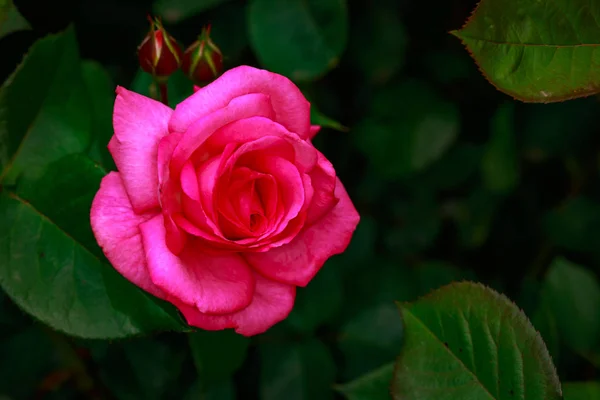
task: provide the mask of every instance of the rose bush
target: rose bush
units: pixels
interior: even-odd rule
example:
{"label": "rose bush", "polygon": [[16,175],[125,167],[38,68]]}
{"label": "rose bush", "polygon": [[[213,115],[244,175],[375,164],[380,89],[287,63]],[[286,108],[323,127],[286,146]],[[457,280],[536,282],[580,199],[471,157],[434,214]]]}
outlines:
{"label": "rose bush", "polygon": [[238,333],[249,336],[261,333],[287,316],[293,307],[296,286],[306,286],[328,258],[345,250],[358,223],[359,216],[331,164],[310,142],[320,127],[310,125],[310,105],[296,86],[285,77],[263,70],[242,66],[229,71],[179,104],[174,110],[156,101],[119,87],[113,114],[114,134],[108,146],[119,172],[111,172],[103,180],[91,207],[91,224],[97,240],[110,262],[126,278],[149,293],[173,303],[182,313],[190,325],[209,330],[235,328]]}

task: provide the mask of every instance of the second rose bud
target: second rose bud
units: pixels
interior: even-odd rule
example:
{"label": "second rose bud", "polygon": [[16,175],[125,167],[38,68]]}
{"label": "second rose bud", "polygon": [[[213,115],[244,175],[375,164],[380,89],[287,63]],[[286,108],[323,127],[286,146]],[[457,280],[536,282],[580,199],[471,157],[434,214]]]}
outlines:
{"label": "second rose bud", "polygon": [[213,42],[210,37],[210,32],[211,28],[210,25],[203,29],[196,42],[189,46],[185,51],[181,68],[186,75],[198,86],[203,86],[215,79],[221,74],[223,67],[223,59],[221,51]]}

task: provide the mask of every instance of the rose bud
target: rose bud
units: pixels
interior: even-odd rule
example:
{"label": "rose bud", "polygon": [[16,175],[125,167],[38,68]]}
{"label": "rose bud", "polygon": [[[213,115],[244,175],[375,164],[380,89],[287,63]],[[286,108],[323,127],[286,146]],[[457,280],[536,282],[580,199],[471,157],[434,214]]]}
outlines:
{"label": "rose bud", "polygon": [[206,85],[216,78],[221,74],[223,67],[223,59],[221,51],[210,38],[210,32],[211,28],[210,25],[203,29],[201,34],[196,42],[195,42],[187,48],[183,56],[182,69],[187,76],[195,83],[200,86]]}
{"label": "rose bud", "polygon": [[149,17],[151,25],[150,30],[138,48],[138,57],[140,66],[142,70],[153,75],[156,78],[166,78],[177,70],[181,64],[182,52],[181,48],[175,39],[167,33],[159,19],[153,20]]}
{"label": "rose bud", "polygon": [[131,282],[151,294],[172,304],[180,310],[189,325],[206,330],[235,329],[237,333],[247,336],[260,334],[287,317],[293,307],[297,288],[309,284],[328,259],[346,249],[360,218],[333,165],[311,142],[319,128],[310,122],[310,104],[296,85],[284,76],[246,66],[229,70],[173,108],[118,86],[113,115],[114,136],[107,145],[118,169],[105,176],[93,201],[90,215],[93,232],[104,253],[115,269]]}

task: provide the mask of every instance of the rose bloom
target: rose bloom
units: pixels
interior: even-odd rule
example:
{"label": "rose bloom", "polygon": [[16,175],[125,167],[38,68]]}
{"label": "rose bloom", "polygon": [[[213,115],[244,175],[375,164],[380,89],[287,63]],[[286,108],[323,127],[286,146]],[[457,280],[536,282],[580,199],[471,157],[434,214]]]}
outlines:
{"label": "rose bloom", "polygon": [[91,207],[91,223],[96,239],[110,262],[127,279],[146,291],[175,305],[190,325],[207,330],[234,328],[238,333],[248,336],[261,333],[287,317],[294,304],[296,287],[307,285],[329,257],[345,250],[358,223],[359,216],[331,164],[310,142],[320,127],[310,125],[310,105],[296,86],[284,76],[242,65],[229,71],[179,104],[174,110],[153,100],[118,86],[113,116],[114,134],[108,146],[119,170],[104,177]]}

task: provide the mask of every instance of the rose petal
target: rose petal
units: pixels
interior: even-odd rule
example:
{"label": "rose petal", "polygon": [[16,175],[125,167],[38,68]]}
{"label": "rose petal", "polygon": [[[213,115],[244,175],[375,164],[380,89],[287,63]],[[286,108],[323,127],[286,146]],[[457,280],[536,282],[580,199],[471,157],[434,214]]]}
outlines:
{"label": "rose petal", "polygon": [[134,210],[139,213],[160,206],[157,194],[158,180],[157,155],[158,144],[161,138],[168,134],[168,122],[173,111],[168,107],[156,101],[128,90],[122,87],[118,87],[113,116],[113,123],[115,134],[109,145],[109,149],[115,161]]}
{"label": "rose petal", "polygon": [[234,98],[251,93],[260,93],[269,97],[275,114],[274,120],[304,139],[308,138],[310,127],[310,105],[296,85],[287,78],[281,75],[247,66],[241,66],[227,71],[214,81],[196,92],[177,106],[169,125],[171,131],[184,132],[197,120],[214,112],[225,106]]}
{"label": "rose petal", "polygon": [[189,324],[207,330],[220,330],[228,328],[235,328],[236,332],[245,336],[252,336],[262,333],[288,316],[293,307],[295,298],[295,287],[266,279],[258,274],[255,274],[256,285],[253,299],[249,306],[242,310],[235,313],[224,315],[209,315],[200,312],[196,309],[184,304],[176,304],[183,314]]}
{"label": "rose petal", "polygon": [[169,251],[165,242],[165,228],[162,215],[158,215],[140,225],[150,276],[153,282],[167,294],[169,301],[176,300],[195,307],[200,311],[206,313],[230,313],[246,307],[252,300],[255,282],[252,272],[242,257],[234,253],[226,253],[219,256],[202,253],[194,243],[189,243],[178,257]]}
{"label": "rose petal", "polygon": [[153,217],[154,213],[147,213],[139,215],[134,212],[119,173],[111,172],[103,178],[100,188],[92,202],[91,211],[91,226],[98,243],[106,256],[116,270],[128,280],[157,297],[165,298],[164,292],[152,283],[147,268],[139,224],[144,222]]}
{"label": "rose petal", "polygon": [[305,203],[305,193],[303,189],[304,186],[302,176],[295,165],[283,158],[268,156],[258,158],[258,156],[249,167],[263,173],[272,175],[277,181],[280,192],[281,200],[284,205],[285,215],[281,222],[285,223],[291,219],[296,217]]}
{"label": "rose petal", "polygon": [[[178,175],[183,165],[190,157],[206,140],[211,135],[220,128],[234,121],[255,116],[260,116],[271,118],[274,116],[268,96],[261,94],[249,94],[232,99],[229,104],[207,115],[203,115],[195,119],[193,123],[186,125],[186,130],[173,153],[170,167],[172,175]],[[197,92],[201,94],[204,90]]]}
{"label": "rose petal", "polygon": [[307,171],[313,168],[317,161],[317,150],[309,143],[301,139],[295,134],[290,132],[280,124],[264,117],[252,117],[235,121],[219,130],[207,140],[206,145],[211,148],[211,152],[221,152],[224,147],[231,143],[238,143],[240,144],[253,141],[266,136],[274,136],[282,138],[292,146],[294,150],[294,159],[290,160],[296,164],[302,172]]}
{"label": "rose petal", "polygon": [[184,193],[192,199],[196,201],[200,201],[200,195],[198,179],[193,163],[189,160],[185,163],[181,172],[180,179],[181,187]]}
{"label": "rose petal", "polygon": [[314,276],[328,258],[345,250],[359,221],[359,216],[341,182],[338,179],[335,194],[339,201],[329,214],[302,231],[288,244],[275,248],[263,253],[245,253],[244,256],[251,266],[267,277],[281,282],[304,287]]}
{"label": "rose petal", "polygon": [[158,165],[158,176],[160,186],[163,182],[169,178],[168,168],[168,164],[171,158],[173,152],[175,148],[181,139],[183,135],[179,133],[171,133],[160,140],[158,148],[158,153],[157,157]]}
{"label": "rose petal", "polygon": [[333,165],[318,151],[318,161],[317,165],[309,174],[314,191],[314,195],[308,211],[306,224],[309,225],[320,219],[332,209],[337,204],[338,200],[335,196],[335,191],[337,179]]}

